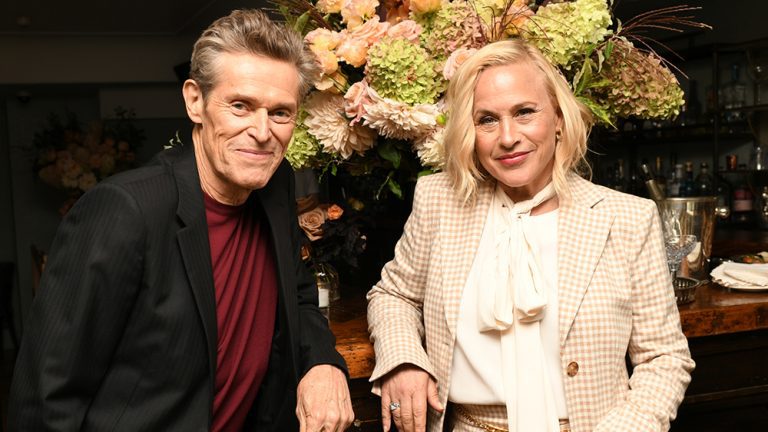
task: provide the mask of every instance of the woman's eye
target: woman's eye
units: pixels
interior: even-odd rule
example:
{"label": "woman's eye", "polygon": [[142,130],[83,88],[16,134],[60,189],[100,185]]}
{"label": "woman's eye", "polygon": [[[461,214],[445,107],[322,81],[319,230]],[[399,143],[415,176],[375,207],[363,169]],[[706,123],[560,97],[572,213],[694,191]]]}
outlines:
{"label": "woman's eye", "polygon": [[478,125],[491,125],[496,123],[496,119],[494,117],[490,116],[484,116],[480,118],[479,118],[477,122]]}
{"label": "woman's eye", "polygon": [[519,110],[517,114],[520,116],[524,116],[532,114],[536,112],[533,108],[523,108]]}

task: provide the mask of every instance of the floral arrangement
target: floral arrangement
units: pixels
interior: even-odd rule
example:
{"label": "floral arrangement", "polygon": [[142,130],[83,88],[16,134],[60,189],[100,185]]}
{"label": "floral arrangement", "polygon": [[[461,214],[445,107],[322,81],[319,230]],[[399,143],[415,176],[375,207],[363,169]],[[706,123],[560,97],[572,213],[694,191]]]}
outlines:
{"label": "floral arrangement", "polygon": [[94,122],[84,130],[74,114],[70,114],[64,123],[55,115],[51,115],[45,128],[35,134],[33,143],[37,151],[34,167],[40,179],[47,184],[67,192],[68,198],[59,211],[64,215],[80,196],[108,176],[132,167],[135,161],[135,151],[144,139],[144,132],[135,127],[132,121],[135,115],[132,111],[119,108],[116,111],[116,119],[105,122]]}
{"label": "floral arrangement", "polygon": [[298,202],[299,210],[298,222],[305,235],[306,240],[302,246],[302,259],[315,269],[330,264],[336,265],[341,264],[357,268],[359,255],[365,250],[366,242],[366,236],[361,233],[359,214],[351,207],[345,209],[336,204],[323,204],[317,205],[312,198]]}
{"label": "floral arrangement", "polygon": [[316,55],[323,71],[297,120],[296,129],[286,157],[295,168],[310,167],[335,174],[340,167],[353,175],[373,175],[383,179],[375,197],[386,191],[402,197],[400,182],[414,180],[418,174],[439,171],[446,160],[441,140],[445,123],[450,116],[442,102],[447,85],[458,66],[479,48],[491,42],[508,38],[524,38],[538,47],[567,79],[577,97],[587,105],[601,123],[612,126],[617,118],[663,119],[676,116],[684,102],[679,83],[666,62],[656,54],[644,32],[650,29],[680,30],[680,26],[709,27],[682,15],[699,8],[684,6],[667,7],[643,14],[623,25],[612,17],[611,0],[535,1],[517,0],[382,0],[273,0],[288,23],[305,35],[305,40]]}

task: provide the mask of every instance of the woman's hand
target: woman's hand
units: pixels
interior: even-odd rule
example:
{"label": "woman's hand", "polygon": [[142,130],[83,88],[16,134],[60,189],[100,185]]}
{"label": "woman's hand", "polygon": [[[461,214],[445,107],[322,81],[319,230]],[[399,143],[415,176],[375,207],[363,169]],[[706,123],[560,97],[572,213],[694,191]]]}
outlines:
{"label": "woman's hand", "polygon": [[399,432],[426,432],[427,403],[434,409],[442,412],[443,408],[439,400],[436,381],[424,370],[411,364],[403,364],[394,369],[382,378],[381,394],[382,398],[382,420],[385,432],[389,431],[393,419]]}

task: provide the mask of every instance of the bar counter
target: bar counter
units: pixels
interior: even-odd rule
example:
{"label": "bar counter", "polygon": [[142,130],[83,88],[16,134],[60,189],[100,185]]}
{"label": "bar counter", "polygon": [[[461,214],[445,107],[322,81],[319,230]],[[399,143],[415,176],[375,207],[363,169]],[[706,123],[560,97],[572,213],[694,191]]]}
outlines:
{"label": "bar counter", "polygon": [[[711,282],[706,282],[697,288],[694,301],[678,307],[683,331],[688,339],[692,355],[697,364],[691,383],[671,429],[674,432],[740,430],[738,431],[768,430],[768,337],[768,291],[742,291],[729,289]],[[350,387],[356,419],[350,431],[381,431],[379,399],[371,394],[368,380],[374,368],[375,356],[367,331],[365,294],[361,293],[331,304],[330,326],[336,336],[337,348],[347,362],[350,375]],[[726,257],[742,253],[754,253],[768,249],[768,231],[718,233],[713,243],[714,256]]]}
{"label": "bar counter", "polygon": [[[719,335],[763,329],[768,329],[768,291],[740,291],[728,289],[711,282],[707,282],[697,288],[694,302],[679,306],[680,317],[683,331],[688,338]],[[346,299],[333,304],[331,310],[331,328],[337,339],[337,349],[344,357],[347,362],[351,378],[365,378],[370,376],[374,366],[375,358],[373,348],[368,338],[365,300],[362,295],[356,298]]]}

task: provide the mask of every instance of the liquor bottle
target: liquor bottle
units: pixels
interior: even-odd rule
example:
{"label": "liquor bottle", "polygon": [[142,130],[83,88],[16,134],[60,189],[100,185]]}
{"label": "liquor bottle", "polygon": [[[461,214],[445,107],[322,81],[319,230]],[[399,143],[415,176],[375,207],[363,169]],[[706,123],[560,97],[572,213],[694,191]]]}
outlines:
{"label": "liquor bottle", "polygon": [[753,196],[751,191],[747,185],[743,183],[733,190],[732,213],[732,222],[740,224],[747,225],[752,222],[753,204]]}
{"label": "liquor bottle", "polygon": [[665,191],[667,187],[667,180],[664,174],[662,159],[660,156],[656,156],[655,163],[655,176],[654,178],[656,182],[663,191]]}
{"label": "liquor bottle", "polygon": [[724,85],[721,92],[722,96],[722,106],[727,110],[725,113],[725,122],[731,122],[740,121],[743,117],[743,113],[737,109],[744,106],[746,98],[746,85],[740,80],[740,68],[739,64],[735,63],[731,65],[731,81]]}
{"label": "liquor bottle", "polygon": [[723,209],[717,211],[722,211],[725,216],[716,218],[719,222],[720,225],[728,223],[732,214],[732,191],[733,189],[730,183],[722,176],[718,174],[718,180],[716,192],[716,209]]}
{"label": "liquor bottle", "polygon": [[665,194],[664,190],[657,182],[646,162],[641,165],[641,175],[647,190],[649,197],[655,201],[660,201],[665,198]]}
{"label": "liquor bottle", "polygon": [[700,171],[695,181],[695,186],[696,194],[700,196],[713,196],[715,191],[714,190],[714,184],[713,179],[709,172],[708,164],[705,162],[700,163]]}
{"label": "liquor bottle", "polygon": [[696,187],[693,172],[693,163],[690,161],[686,161],[685,166],[685,173],[684,178],[680,186],[680,192],[679,196],[684,197],[691,197],[696,195]]}
{"label": "liquor bottle", "polygon": [[681,192],[681,185],[683,181],[684,177],[684,169],[682,164],[676,164],[675,169],[671,178],[668,184],[667,197],[679,197]]}

